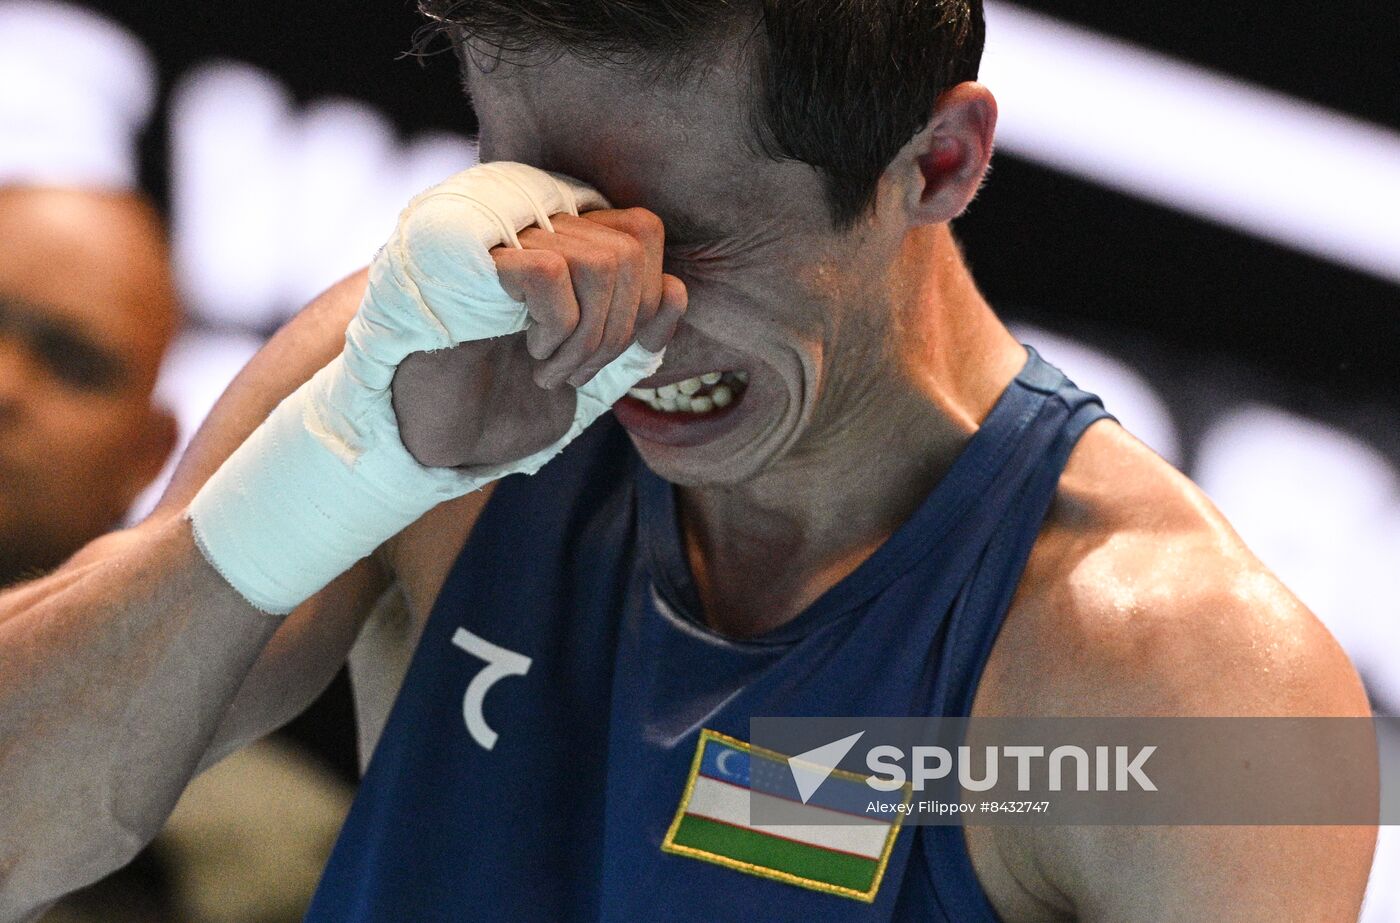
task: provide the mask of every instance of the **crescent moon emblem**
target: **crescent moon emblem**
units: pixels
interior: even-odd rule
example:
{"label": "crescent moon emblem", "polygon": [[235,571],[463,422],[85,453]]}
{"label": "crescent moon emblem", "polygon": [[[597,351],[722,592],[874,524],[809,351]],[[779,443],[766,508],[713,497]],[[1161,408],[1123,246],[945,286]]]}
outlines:
{"label": "crescent moon emblem", "polygon": [[716,759],[716,767],[722,775],[730,776],[735,774],[727,768],[726,763],[727,758],[735,755],[735,751],[726,749],[720,752]]}

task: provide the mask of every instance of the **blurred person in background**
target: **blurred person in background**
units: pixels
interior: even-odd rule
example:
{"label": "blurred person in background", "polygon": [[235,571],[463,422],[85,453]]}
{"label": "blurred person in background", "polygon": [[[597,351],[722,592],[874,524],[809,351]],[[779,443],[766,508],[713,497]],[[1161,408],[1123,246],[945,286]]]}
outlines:
{"label": "blurred person in background", "polygon": [[[135,497],[156,479],[178,440],[175,419],[153,396],[162,360],[179,327],[180,316],[162,219],[141,195],[125,191],[9,185],[0,187],[0,498],[0,586],[49,571],[83,545],[121,523]],[[160,838],[125,869],[61,902],[43,917],[45,923],[272,923],[299,920],[350,800],[343,786],[286,744],[263,741],[215,767],[195,781]],[[297,819],[279,834],[279,819]]]}
{"label": "blurred person in background", "polygon": [[153,403],[153,391],[163,356],[177,329],[178,315],[162,225],[152,207],[130,193],[8,186],[0,189],[0,431],[0,586],[53,568],[90,540],[118,525],[136,495],[156,478],[177,442],[177,427],[171,414]]}

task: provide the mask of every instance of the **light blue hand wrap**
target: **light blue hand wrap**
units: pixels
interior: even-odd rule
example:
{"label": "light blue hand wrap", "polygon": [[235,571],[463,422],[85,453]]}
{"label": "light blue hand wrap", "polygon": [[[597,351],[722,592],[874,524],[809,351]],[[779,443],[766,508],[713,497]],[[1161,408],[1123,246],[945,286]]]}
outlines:
{"label": "light blue hand wrap", "polygon": [[571,179],[519,164],[494,162],[460,173],[415,198],[402,213],[395,232],[370,266],[368,291],[347,330],[344,352],[286,398],[212,476],[192,502],[188,512],[200,550],[215,568],[253,606],[268,613],[285,614],[433,507],[514,472],[536,472],[639,380],[655,372],[663,357],[635,343],[578,391],[574,419],[566,434],[551,446],[510,464],[472,469],[427,468],[419,464],[401,443],[389,391],[397,365],[409,354],[519,332],[531,323],[524,306],[502,290],[488,250],[502,244],[520,245],[515,234],[534,224],[552,230],[547,215],[609,207],[599,193]]}

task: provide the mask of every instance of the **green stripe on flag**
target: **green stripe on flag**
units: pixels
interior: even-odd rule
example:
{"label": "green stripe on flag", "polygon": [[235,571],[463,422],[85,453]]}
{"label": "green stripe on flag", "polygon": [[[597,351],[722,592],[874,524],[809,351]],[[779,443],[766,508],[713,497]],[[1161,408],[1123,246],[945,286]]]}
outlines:
{"label": "green stripe on flag", "polygon": [[772,836],[756,831],[728,825],[693,815],[685,815],[675,833],[671,843],[712,855],[721,860],[728,859],[791,875],[799,878],[865,894],[872,890],[879,867],[877,860],[833,851]]}

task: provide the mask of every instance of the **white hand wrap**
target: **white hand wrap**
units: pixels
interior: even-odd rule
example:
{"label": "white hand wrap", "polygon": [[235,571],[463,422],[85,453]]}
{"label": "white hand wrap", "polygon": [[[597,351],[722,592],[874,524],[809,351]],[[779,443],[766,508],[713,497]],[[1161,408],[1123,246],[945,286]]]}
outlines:
{"label": "white hand wrap", "polygon": [[533,474],[625,393],[627,388],[656,370],[663,357],[635,343],[577,392],[574,420],[565,435],[552,445],[514,463],[470,469],[427,468],[419,464],[401,443],[389,391],[397,365],[409,354],[519,332],[531,324],[524,306],[502,290],[489,249],[507,243],[519,247],[516,232],[535,224],[552,231],[547,215],[609,206],[597,192],[569,178],[513,163],[492,163],[460,173],[415,198],[401,214],[395,232],[371,264],[367,293],[347,330],[345,351],[285,399],[213,475],[192,502],[188,512],[200,550],[225,579],[257,609],[285,614],[436,505],[518,471]]}

